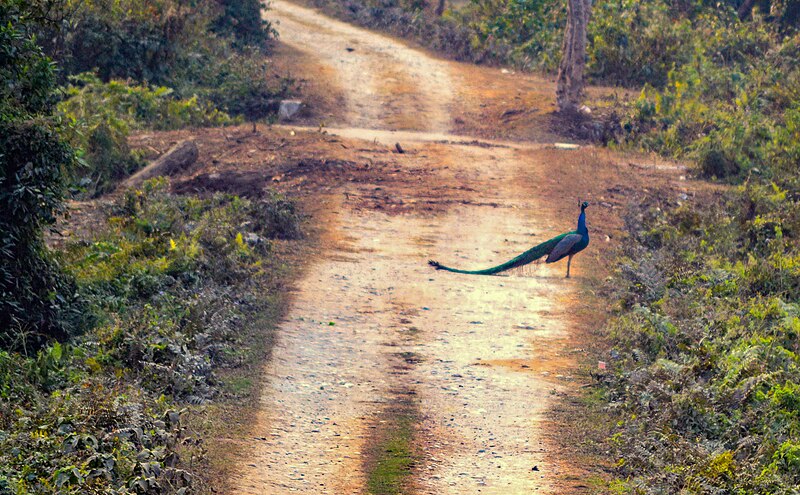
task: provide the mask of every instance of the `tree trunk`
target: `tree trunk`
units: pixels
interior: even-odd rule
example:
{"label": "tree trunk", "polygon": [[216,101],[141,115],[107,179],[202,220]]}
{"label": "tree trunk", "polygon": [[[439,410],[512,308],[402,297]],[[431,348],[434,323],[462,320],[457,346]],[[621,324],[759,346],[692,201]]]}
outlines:
{"label": "tree trunk", "polygon": [[439,0],[437,6],[435,10],[435,14],[438,16],[442,16],[443,13],[446,7],[446,0]]}
{"label": "tree trunk", "polygon": [[562,58],[559,69],[557,83],[557,104],[559,112],[570,113],[576,113],[580,105],[584,86],[584,77],[587,35],[587,27],[591,12],[591,0],[568,0],[568,18],[562,48]]}
{"label": "tree trunk", "polygon": [[153,162],[130,177],[122,183],[122,188],[136,187],[146,180],[150,179],[157,176],[170,176],[187,168],[197,161],[199,153],[197,146],[194,141],[186,140],[177,144]]}

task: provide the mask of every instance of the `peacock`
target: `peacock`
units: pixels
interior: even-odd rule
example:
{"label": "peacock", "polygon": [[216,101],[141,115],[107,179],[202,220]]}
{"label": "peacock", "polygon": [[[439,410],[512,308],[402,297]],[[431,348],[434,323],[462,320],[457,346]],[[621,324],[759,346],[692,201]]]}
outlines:
{"label": "peacock", "polygon": [[523,266],[535,261],[546,255],[545,263],[552,263],[568,257],[566,278],[570,278],[570,268],[572,257],[587,247],[589,243],[589,234],[586,224],[586,215],[585,210],[589,206],[588,202],[584,202],[579,205],[581,209],[576,230],[559,235],[540,244],[512,259],[495,267],[479,270],[463,270],[448,267],[430,259],[429,264],[438,270],[443,270],[456,273],[479,275],[492,275]]}

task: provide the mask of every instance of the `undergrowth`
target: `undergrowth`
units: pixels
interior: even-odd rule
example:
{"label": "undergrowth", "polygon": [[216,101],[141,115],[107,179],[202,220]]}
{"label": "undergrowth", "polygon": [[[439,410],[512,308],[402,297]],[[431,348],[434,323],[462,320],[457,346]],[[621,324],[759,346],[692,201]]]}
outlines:
{"label": "undergrowth", "polygon": [[680,204],[654,200],[632,210],[627,219],[628,234],[616,274],[608,283],[619,306],[608,328],[613,369],[606,391],[607,410],[617,423],[609,442],[617,456],[618,489],[622,493],[733,493],[766,494],[793,493],[800,482],[798,456],[800,441],[800,263],[798,195],[776,185],[750,182],[706,204],[691,202]]}
{"label": "undergrowth", "polygon": [[[156,179],[118,196],[99,221],[89,212],[68,225],[81,233],[56,250],[46,245],[43,233],[65,213],[68,194],[102,194],[143,163],[127,144],[129,130],[228,124],[242,118],[258,120],[274,110],[267,104],[287,90],[286,81],[271,76],[264,59],[273,30],[252,13],[261,13],[259,1],[202,0],[197,2],[122,0],[9,0],[0,2],[0,144],[0,458],[0,494],[176,494],[208,492],[204,430],[187,427],[206,403],[226,404],[254,392],[246,369],[261,361],[269,348],[270,328],[282,309],[282,282],[290,272],[273,250],[277,239],[298,239],[301,219],[292,202],[278,194],[255,200],[221,194],[208,198],[170,195],[166,179]],[[87,204],[87,210],[106,207],[100,203]],[[211,415],[216,428],[222,419]]]}
{"label": "undergrowth", "polygon": [[65,98],[58,105],[57,112],[65,124],[62,135],[78,152],[79,166],[72,170],[72,184],[90,195],[98,195],[110,191],[122,180],[143,166],[144,160],[128,146],[127,139],[132,131],[144,129],[165,130],[193,127],[227,125],[241,121],[217,109],[214,105],[195,96],[187,99],[176,98],[172,89],[165,87],[153,87],[116,80],[104,83],[93,74],[84,74],[70,78],[71,84],[64,89]]}
{"label": "undergrowth", "polygon": [[259,330],[247,324],[254,315],[277,314],[281,303],[280,288],[287,269],[273,253],[274,239],[298,237],[300,217],[291,203],[277,195],[261,200],[247,200],[223,194],[206,199],[170,195],[165,179],[154,179],[138,190],[130,190],[109,208],[104,225],[93,229],[91,237],[69,243],[58,255],[62,266],[73,280],[86,309],[84,332],[62,343],[55,342],[37,350],[17,352],[0,351],[0,493],[121,493],[154,494],[196,492],[203,488],[204,442],[185,427],[185,417],[196,407],[240,393],[223,383],[219,374],[260,360],[252,352]]}
{"label": "undergrowth", "polygon": [[294,82],[275,73],[267,58],[277,31],[261,17],[262,4],[256,0],[200,0],[188,3],[177,0],[146,1],[142,0],[33,0],[32,5],[42,11],[40,17],[48,20],[34,22],[36,40],[59,67],[58,76],[62,89],[58,114],[66,123],[64,136],[81,154],[80,167],[74,171],[73,192],[80,191],[91,196],[108,192],[122,179],[143,165],[142,160],[128,148],[126,140],[130,130],[144,128],[158,130],[230,124],[244,120],[255,121],[272,118],[277,112],[280,99],[292,91]]}

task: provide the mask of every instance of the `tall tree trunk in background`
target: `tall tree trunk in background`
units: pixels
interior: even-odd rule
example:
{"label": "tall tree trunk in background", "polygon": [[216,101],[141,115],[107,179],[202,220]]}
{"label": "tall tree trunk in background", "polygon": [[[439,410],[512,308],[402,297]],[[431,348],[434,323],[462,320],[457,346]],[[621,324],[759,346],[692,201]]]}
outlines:
{"label": "tall tree trunk in background", "polygon": [[446,7],[446,0],[439,0],[437,6],[435,10],[435,13],[438,17],[442,15]]}
{"label": "tall tree trunk in background", "polygon": [[557,83],[557,104],[559,112],[574,113],[578,110],[583,92],[587,34],[587,27],[591,12],[591,0],[568,0],[568,18],[562,48],[562,58],[559,69]]}

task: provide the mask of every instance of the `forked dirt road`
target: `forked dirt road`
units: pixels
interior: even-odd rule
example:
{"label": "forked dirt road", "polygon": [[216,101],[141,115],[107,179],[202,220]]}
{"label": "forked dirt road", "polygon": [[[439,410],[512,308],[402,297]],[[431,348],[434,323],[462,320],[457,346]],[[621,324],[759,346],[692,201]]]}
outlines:
{"label": "forked dirt road", "polygon": [[[333,20],[316,12],[282,0],[272,0],[267,16],[278,24],[281,40],[324,69],[331,92],[343,94],[344,106],[330,118],[331,134],[392,146],[399,141],[408,153],[391,156],[423,165],[431,174],[415,179],[426,182],[394,189],[377,182],[368,189],[387,200],[382,208],[354,208],[352,198],[364,194],[364,184],[339,186],[324,200],[332,206],[324,218],[330,248],[309,267],[297,287],[291,311],[279,331],[271,362],[265,366],[266,383],[252,439],[241,449],[245,457],[232,482],[236,494],[365,494],[379,486],[386,439],[412,417],[414,466],[402,485],[402,494],[522,494],[558,492],[560,476],[569,469],[569,460],[560,458],[543,432],[552,399],[566,387],[573,387],[574,358],[562,352],[570,338],[577,281],[564,279],[564,264],[535,267],[532,273],[498,277],[474,277],[434,271],[426,263],[430,258],[461,267],[486,267],[502,262],[553,235],[574,228],[578,190],[554,204],[540,200],[539,191],[559,186],[546,172],[550,166],[575,171],[593,155],[556,149],[548,132],[532,133],[528,142],[472,142],[474,138],[452,135],[452,129],[471,129],[464,116],[480,114],[479,88],[501,72],[438,60],[393,39]],[[589,254],[577,258],[572,270],[577,279],[597,261]],[[550,91],[549,83],[526,79],[528,84]],[[548,112],[551,104],[544,95],[538,111]],[[595,242],[602,242],[606,232],[595,228]],[[418,206],[436,203],[432,212]]]}

